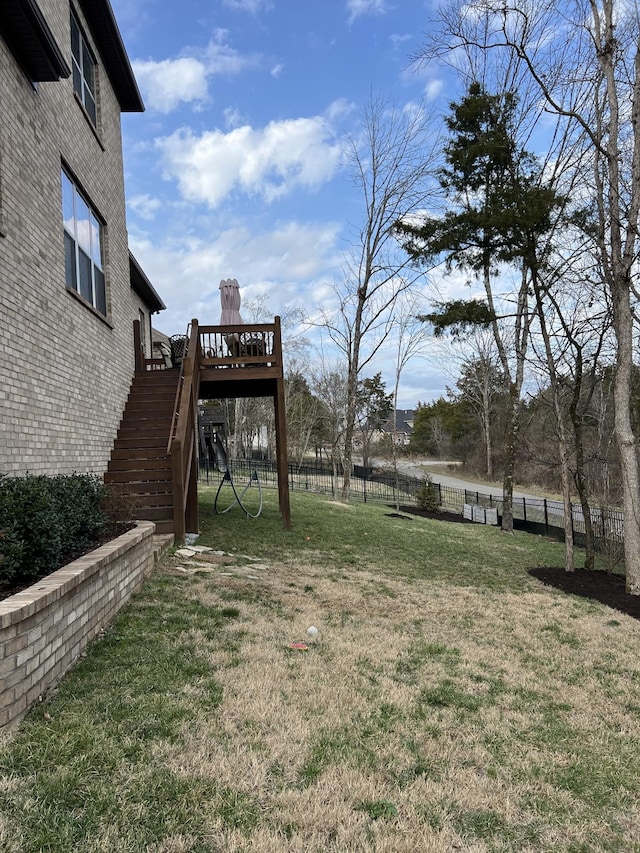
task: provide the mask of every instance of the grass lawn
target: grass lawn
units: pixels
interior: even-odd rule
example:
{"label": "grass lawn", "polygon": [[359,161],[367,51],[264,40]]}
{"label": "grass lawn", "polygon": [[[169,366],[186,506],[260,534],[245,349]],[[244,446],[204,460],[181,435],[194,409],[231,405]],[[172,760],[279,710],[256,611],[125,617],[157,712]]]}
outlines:
{"label": "grass lawn", "polygon": [[[542,586],[526,573],[528,567],[563,564],[562,546],[525,533],[504,536],[495,528],[389,517],[389,508],[373,504],[347,506],[305,493],[292,493],[292,531],[282,531],[275,491],[266,492],[263,516],[248,520],[237,507],[225,516],[213,516],[213,492],[204,488],[201,505],[201,543],[227,553],[192,559],[171,555],[57,689],[27,717],[18,731],[0,741],[0,852],[15,853],[95,851],[173,853],[314,851],[555,851],[569,853],[640,851],[640,622],[607,607]],[[300,640],[307,650],[289,647]]]}

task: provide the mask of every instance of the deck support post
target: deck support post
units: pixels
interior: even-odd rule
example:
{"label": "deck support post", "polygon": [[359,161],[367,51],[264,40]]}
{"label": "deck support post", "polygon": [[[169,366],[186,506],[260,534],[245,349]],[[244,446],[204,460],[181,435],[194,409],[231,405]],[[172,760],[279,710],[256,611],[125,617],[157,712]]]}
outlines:
{"label": "deck support post", "polygon": [[279,505],[284,527],[288,530],[291,526],[289,495],[288,470],[288,460],[286,436],[285,404],[284,399],[284,380],[280,377],[277,381],[277,392],[274,397],[275,419],[275,428]]}

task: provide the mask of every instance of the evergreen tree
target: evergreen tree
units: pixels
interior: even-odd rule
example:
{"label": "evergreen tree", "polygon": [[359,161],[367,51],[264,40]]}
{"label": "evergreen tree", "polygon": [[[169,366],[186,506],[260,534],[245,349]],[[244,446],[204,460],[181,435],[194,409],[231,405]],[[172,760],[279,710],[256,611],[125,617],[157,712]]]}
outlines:
{"label": "evergreen tree", "polygon": [[[543,184],[536,159],[516,142],[517,96],[512,92],[492,96],[477,82],[473,82],[461,102],[451,104],[452,113],[446,120],[451,139],[445,148],[445,165],[440,173],[440,184],[451,205],[442,217],[428,217],[419,226],[407,222],[399,223],[406,250],[415,261],[425,263],[443,255],[448,271],[454,267],[470,271],[482,280],[487,301],[461,300],[442,304],[435,313],[423,318],[434,323],[436,334],[446,329],[461,332],[470,327],[483,325],[491,328],[509,397],[503,476],[503,507],[502,530],[513,530],[512,501],[519,422],[521,390],[532,314],[529,303],[529,280],[540,262],[536,250],[537,240],[550,228],[552,212],[561,201]],[[494,279],[504,265],[515,263],[520,267],[521,277],[508,317],[499,318],[494,299]],[[505,319],[511,321],[505,335]]]}

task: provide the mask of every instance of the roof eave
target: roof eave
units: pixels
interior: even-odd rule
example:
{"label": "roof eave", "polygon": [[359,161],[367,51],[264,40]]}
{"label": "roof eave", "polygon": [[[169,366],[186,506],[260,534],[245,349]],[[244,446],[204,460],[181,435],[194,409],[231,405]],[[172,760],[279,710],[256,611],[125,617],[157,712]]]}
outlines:
{"label": "roof eave", "polygon": [[144,106],[118,26],[109,0],[79,0],[80,4],[97,44],[118,100],[122,112],[144,112]]}
{"label": "roof eave", "polygon": [[0,4],[0,31],[16,59],[33,82],[54,82],[70,76],[71,71],[36,0],[3,0]]}
{"label": "roof eave", "polygon": [[130,282],[133,289],[153,313],[166,309],[166,306],[162,300],[132,253],[129,251]]}

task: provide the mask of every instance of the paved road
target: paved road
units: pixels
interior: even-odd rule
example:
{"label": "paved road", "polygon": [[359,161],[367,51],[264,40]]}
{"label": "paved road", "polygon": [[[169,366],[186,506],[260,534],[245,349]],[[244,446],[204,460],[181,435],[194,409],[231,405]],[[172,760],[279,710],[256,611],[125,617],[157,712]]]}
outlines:
{"label": "paved road", "polygon": [[[491,486],[486,484],[476,483],[458,478],[448,473],[442,473],[432,470],[438,466],[446,467],[453,463],[427,460],[420,462],[410,462],[400,460],[398,466],[400,471],[410,476],[423,477],[428,468],[432,481],[448,487],[473,491],[478,491],[485,494],[490,494],[501,497],[502,491],[501,486]],[[513,490],[514,497],[538,498],[543,499],[539,496],[531,493]],[[375,460],[376,465],[384,465],[383,460]]]}
{"label": "paved road", "polygon": [[[498,485],[490,486],[486,484],[476,483],[453,476],[449,473],[438,473],[438,467],[446,468],[453,463],[429,460],[413,461],[399,460],[398,466],[400,471],[410,476],[424,477],[425,469],[429,470],[432,481],[446,487],[476,492],[502,499],[502,488]],[[614,540],[622,540],[623,532],[623,520],[620,512],[608,513],[603,517],[600,508],[591,508],[591,518],[595,528],[607,529],[606,536]],[[555,517],[555,526],[561,527],[564,523],[564,506],[561,500],[546,498],[545,508],[546,518]],[[537,513],[542,511],[541,506],[546,497],[516,490],[513,494],[515,501],[522,498],[538,502]],[[579,504],[573,503],[572,516],[575,529],[583,531],[582,509]],[[371,462],[378,467],[390,467],[388,462],[379,459]],[[536,511],[536,503],[528,511]]]}

